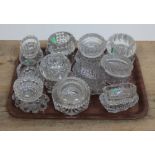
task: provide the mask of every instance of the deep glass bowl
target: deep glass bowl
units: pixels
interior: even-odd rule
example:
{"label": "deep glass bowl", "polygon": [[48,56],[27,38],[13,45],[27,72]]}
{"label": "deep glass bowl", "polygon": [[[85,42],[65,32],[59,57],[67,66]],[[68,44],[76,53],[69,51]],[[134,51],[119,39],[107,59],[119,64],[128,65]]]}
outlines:
{"label": "deep glass bowl", "polygon": [[88,85],[86,82],[79,78],[73,77],[69,77],[57,83],[54,87],[52,93],[53,100],[55,109],[65,114],[70,115],[74,115],[78,114],[83,111],[87,109],[89,104],[90,94],[90,90]]}
{"label": "deep glass bowl", "polygon": [[76,40],[73,35],[67,32],[61,31],[63,32],[57,32],[51,35],[48,39],[48,44],[47,51],[51,53],[61,53],[65,55],[66,56],[67,56],[73,53],[75,50],[77,46]]}
{"label": "deep glass bowl", "polygon": [[57,81],[61,80],[66,77],[67,77],[70,72],[71,68],[71,66],[70,62],[67,57],[60,53],[52,53],[48,55],[47,55],[41,60],[40,64],[39,69],[42,75],[46,80],[53,81]]}
{"label": "deep glass bowl", "polygon": [[25,77],[18,78],[14,83],[13,87],[15,95],[19,100],[26,102],[33,102],[35,101],[42,95],[43,91],[43,83],[41,79],[37,77],[27,76],[23,76]]}
{"label": "deep glass bowl", "polygon": [[118,33],[113,35],[108,39],[107,43],[106,48],[107,46],[107,52],[110,54],[118,54],[126,57],[131,59],[133,61],[135,56],[136,50],[136,43],[132,37],[126,34],[120,33]]}
{"label": "deep glass bowl", "polygon": [[106,48],[106,42],[103,37],[97,34],[93,33],[88,33],[90,34],[87,34],[83,36],[79,39],[78,46],[78,48],[80,52],[84,57],[89,58],[93,58],[91,59],[96,58],[102,56]]}

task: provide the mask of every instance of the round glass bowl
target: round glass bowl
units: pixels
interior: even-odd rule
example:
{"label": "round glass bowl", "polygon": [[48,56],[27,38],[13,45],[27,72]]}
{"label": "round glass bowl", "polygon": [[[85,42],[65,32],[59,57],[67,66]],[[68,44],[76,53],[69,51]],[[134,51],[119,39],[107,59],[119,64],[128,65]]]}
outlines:
{"label": "round glass bowl", "polygon": [[103,37],[97,34],[93,33],[88,33],[90,34],[87,34],[83,36],[79,39],[78,45],[78,49],[80,52],[81,53],[77,52],[77,54],[82,54],[79,56],[77,57],[81,57],[81,55],[84,56],[86,58],[90,59],[94,59],[102,56],[103,55],[106,48],[106,42]]}
{"label": "round glass bowl", "polygon": [[76,40],[73,35],[67,32],[57,32],[53,34],[49,37],[48,42],[48,44],[47,51],[51,53],[61,53],[65,55],[66,56],[67,56],[73,53],[75,50],[77,46],[76,44]]}
{"label": "round glass bowl", "polygon": [[131,75],[131,73],[133,69],[133,65],[131,61],[127,58],[123,56],[117,55],[105,55],[101,60],[101,67],[103,68],[103,72],[105,72],[105,78],[106,82],[110,84],[123,82],[127,82],[129,79]]}
{"label": "round glass bowl", "polygon": [[67,57],[60,53],[52,53],[48,55],[43,58],[40,63],[39,69],[42,75],[46,80],[53,81],[57,81],[61,80],[66,77],[67,77],[70,72],[71,68],[71,66],[70,62]]}
{"label": "round glass bowl", "polygon": [[122,83],[120,84],[110,85],[103,88],[103,92],[99,97],[101,103],[107,111],[112,113],[116,113],[127,110],[128,109],[131,107],[132,107],[137,103],[138,103],[139,98],[137,93],[137,89],[135,85],[131,83]]}
{"label": "round glass bowl", "polygon": [[124,56],[128,58],[132,61],[134,61],[134,59],[136,51],[136,43],[132,37],[126,34],[120,33],[118,33],[113,35],[108,39],[107,44],[107,52],[110,54],[118,54]]}
{"label": "round glass bowl", "polygon": [[27,66],[31,65],[35,65],[43,56],[43,53],[41,49],[40,50],[40,45],[39,41],[35,36],[31,35],[30,35],[28,36],[27,36],[21,40],[20,45],[20,62],[25,65]]}
{"label": "round glass bowl", "polygon": [[43,90],[43,84],[42,80],[37,77],[25,76],[20,78],[19,78],[14,82],[13,89],[15,94],[15,98],[16,97],[20,100],[26,102],[31,102],[35,101],[40,97],[42,96]]}
{"label": "round glass bowl", "polygon": [[76,115],[85,110],[88,108],[90,97],[90,90],[88,85],[86,82],[79,78],[73,77],[69,77],[57,83],[54,87],[52,92],[52,96],[54,104],[55,109],[65,114],[70,115]]}

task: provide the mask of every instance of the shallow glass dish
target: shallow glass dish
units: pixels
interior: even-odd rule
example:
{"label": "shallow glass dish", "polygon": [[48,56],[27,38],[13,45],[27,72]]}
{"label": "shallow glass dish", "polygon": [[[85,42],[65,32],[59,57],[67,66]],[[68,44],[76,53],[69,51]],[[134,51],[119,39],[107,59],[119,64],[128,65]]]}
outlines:
{"label": "shallow glass dish", "polygon": [[110,54],[118,54],[124,56],[128,58],[132,61],[134,61],[134,59],[136,52],[136,43],[132,37],[126,34],[120,33],[118,33],[113,35],[108,39],[107,44],[107,52]]}
{"label": "shallow glass dish", "polygon": [[132,107],[137,103],[138,103],[139,98],[137,93],[137,89],[135,85],[131,83],[122,83],[120,84],[110,85],[103,88],[103,92],[99,97],[101,103],[105,108],[108,112],[115,113],[127,110],[128,108]]}
{"label": "shallow glass dish", "polygon": [[79,78],[73,77],[69,77],[57,83],[54,87],[52,92],[52,96],[54,104],[55,109],[67,115],[76,115],[85,110],[88,108],[90,97],[90,90],[88,84],[83,80]]}

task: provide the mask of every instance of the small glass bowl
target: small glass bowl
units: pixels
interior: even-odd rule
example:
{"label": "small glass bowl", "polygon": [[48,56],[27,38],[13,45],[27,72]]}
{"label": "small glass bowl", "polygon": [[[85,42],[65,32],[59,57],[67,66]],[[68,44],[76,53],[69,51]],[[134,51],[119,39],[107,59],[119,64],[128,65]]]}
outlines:
{"label": "small glass bowl", "polygon": [[57,83],[54,87],[52,92],[52,96],[54,104],[55,109],[65,114],[70,115],[76,115],[85,110],[88,108],[90,97],[90,91],[89,87],[86,82],[79,78],[73,77],[69,77]]}
{"label": "small glass bowl", "polygon": [[70,62],[67,57],[60,53],[52,53],[48,55],[43,58],[40,63],[39,69],[42,75],[46,80],[53,81],[57,81],[61,80],[66,77],[67,77],[70,72],[71,68],[71,66]]}
{"label": "small glass bowl", "polygon": [[73,54],[73,53],[75,50],[77,46],[76,40],[73,35],[67,32],[63,32],[64,31],[60,32],[57,32],[51,35],[48,40],[48,44],[47,51],[51,53],[61,53],[65,55],[66,56]]}
{"label": "small glass bowl", "polygon": [[26,102],[33,102],[37,100],[41,95],[42,97],[43,89],[43,83],[41,79],[37,77],[33,76],[32,77],[30,76],[23,76],[25,77],[21,77],[17,79],[14,83],[13,88],[15,95],[19,100]]}
{"label": "small glass bowl", "polygon": [[35,65],[43,56],[43,53],[40,47],[40,45],[39,41],[35,36],[31,35],[30,35],[28,36],[27,36],[21,40],[20,45],[20,56],[19,58],[21,63],[27,66],[31,65]]}
{"label": "small glass bowl", "polygon": [[[97,34],[93,33],[88,33],[90,34],[87,34],[83,36],[79,39],[78,46],[79,52],[77,52],[77,54],[76,58],[77,56],[78,58],[83,56],[84,57],[91,60],[94,59],[95,59],[102,56],[103,55],[105,50],[106,50],[106,42],[103,37]],[[81,55],[77,55],[79,54],[81,54]]]}
{"label": "small glass bowl", "polygon": [[107,44],[107,52],[110,54],[118,54],[122,56],[124,56],[128,58],[133,62],[135,57],[136,51],[136,43],[132,37],[126,34],[120,33],[118,33],[113,35],[108,39]]}
{"label": "small glass bowl", "polygon": [[117,55],[105,55],[101,60],[101,67],[103,68],[103,72],[105,72],[105,78],[106,82],[110,84],[123,82],[127,82],[129,79],[131,75],[133,69],[133,65],[131,61],[127,58],[123,56]]}
{"label": "small glass bowl", "polygon": [[134,84],[130,83],[122,83],[120,84],[110,85],[103,88],[103,92],[99,97],[101,103],[105,108],[108,112],[115,113],[116,113],[127,110],[128,109],[131,107],[132,107],[137,103],[138,103],[139,98],[137,92],[136,86]]}

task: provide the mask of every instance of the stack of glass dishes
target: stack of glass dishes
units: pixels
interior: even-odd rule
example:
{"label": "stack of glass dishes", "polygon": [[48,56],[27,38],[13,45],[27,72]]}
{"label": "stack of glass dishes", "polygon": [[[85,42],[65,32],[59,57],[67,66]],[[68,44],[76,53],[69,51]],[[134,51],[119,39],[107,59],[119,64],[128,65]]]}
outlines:
{"label": "stack of glass dishes", "polygon": [[[79,39],[78,43],[72,34],[63,31],[61,32],[57,32],[51,35],[48,40],[48,44],[45,51],[43,52],[40,46],[38,39],[32,35],[27,36],[20,42],[20,55],[19,57],[20,63],[17,68],[17,78],[14,83],[13,88],[14,92],[12,98],[15,102],[15,106],[24,112],[29,113],[34,113],[45,112],[46,109],[50,108],[49,104],[53,104],[55,109],[56,110],[69,116],[76,115],[86,110],[89,106],[91,95],[96,95],[100,100],[102,106],[110,113],[116,113],[124,111],[133,106],[137,103],[139,98],[136,90],[136,86],[132,83],[131,77],[134,66],[136,47],[135,41],[128,34],[115,34],[106,41],[102,36],[92,33],[84,35]],[[78,48],[76,53],[77,46]]]}

